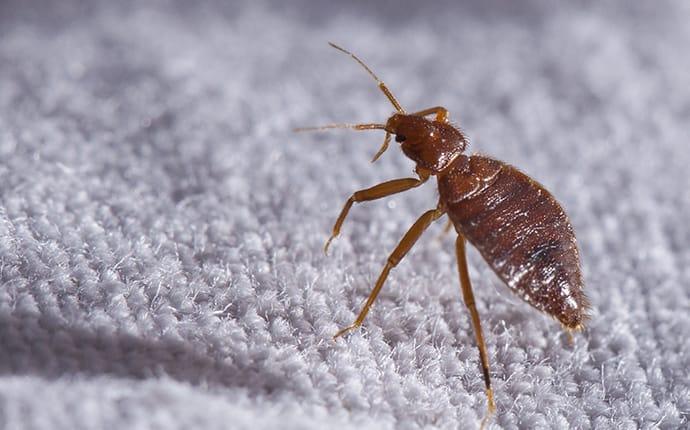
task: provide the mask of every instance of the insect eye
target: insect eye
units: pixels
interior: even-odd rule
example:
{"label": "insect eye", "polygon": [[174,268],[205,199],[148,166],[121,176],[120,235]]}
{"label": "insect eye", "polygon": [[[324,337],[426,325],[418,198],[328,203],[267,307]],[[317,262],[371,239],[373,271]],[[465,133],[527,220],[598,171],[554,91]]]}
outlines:
{"label": "insect eye", "polygon": [[396,142],[400,143],[405,141],[407,137],[401,134],[396,134],[395,139]]}

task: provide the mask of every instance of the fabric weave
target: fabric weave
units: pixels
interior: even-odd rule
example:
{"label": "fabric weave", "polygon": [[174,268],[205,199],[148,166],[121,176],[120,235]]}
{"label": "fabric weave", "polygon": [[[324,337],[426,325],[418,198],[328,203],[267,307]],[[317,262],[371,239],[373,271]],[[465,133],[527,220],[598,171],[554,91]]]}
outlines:
{"label": "fabric weave", "polygon": [[462,302],[451,235],[440,238],[443,222],[433,226],[392,274],[360,331],[333,343],[332,335],[355,318],[391,250],[416,217],[436,204],[435,181],[402,195],[354,207],[328,257],[321,251],[330,228],[349,193],[385,180],[412,175],[413,166],[393,144],[375,165],[368,162],[384,139],[381,132],[292,133],[292,128],[336,122],[383,122],[393,109],[357,63],[326,45],[335,41],[361,56],[409,110],[442,104],[472,140],[468,151],[485,153],[516,166],[546,186],[566,208],[578,237],[593,318],[571,346],[558,324],[525,304],[497,279],[476,251],[470,249],[470,272],[488,346],[498,411],[490,428],[523,429],[562,428],[687,428],[690,411],[690,193],[688,189],[690,94],[690,9],[685,2],[580,2],[556,5],[545,1],[328,3],[294,2],[26,2],[11,0],[0,3],[0,428],[13,429],[229,429],[360,429],[477,428],[487,405],[470,319]]}

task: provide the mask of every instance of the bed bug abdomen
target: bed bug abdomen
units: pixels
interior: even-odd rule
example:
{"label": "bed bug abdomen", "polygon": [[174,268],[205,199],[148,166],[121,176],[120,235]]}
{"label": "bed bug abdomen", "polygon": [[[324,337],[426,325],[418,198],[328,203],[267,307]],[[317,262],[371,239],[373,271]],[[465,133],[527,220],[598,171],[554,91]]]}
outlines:
{"label": "bed bug abdomen", "polygon": [[509,287],[530,304],[556,318],[568,329],[579,329],[586,318],[588,303],[583,291],[583,282],[575,236],[571,225],[563,209],[550,193],[538,183],[512,166],[484,156],[474,155],[456,160],[439,182],[441,196],[446,202],[449,216],[458,231],[475,246],[490,266]]}

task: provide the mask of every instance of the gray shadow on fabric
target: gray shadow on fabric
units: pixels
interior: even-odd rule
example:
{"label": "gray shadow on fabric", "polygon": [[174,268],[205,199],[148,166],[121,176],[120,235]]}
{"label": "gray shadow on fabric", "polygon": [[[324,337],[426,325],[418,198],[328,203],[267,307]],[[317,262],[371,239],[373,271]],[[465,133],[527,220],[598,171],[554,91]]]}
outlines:
{"label": "gray shadow on fabric", "polygon": [[145,339],[131,335],[118,333],[100,334],[95,330],[66,325],[48,327],[36,318],[26,318],[0,321],[0,375],[35,375],[50,379],[78,376],[108,376],[127,379],[169,378],[194,385],[219,388],[238,387],[246,388],[252,394],[268,394],[285,389],[288,385],[286,379],[249,367],[251,363],[244,365],[227,354],[200,352],[191,342],[169,339]]}

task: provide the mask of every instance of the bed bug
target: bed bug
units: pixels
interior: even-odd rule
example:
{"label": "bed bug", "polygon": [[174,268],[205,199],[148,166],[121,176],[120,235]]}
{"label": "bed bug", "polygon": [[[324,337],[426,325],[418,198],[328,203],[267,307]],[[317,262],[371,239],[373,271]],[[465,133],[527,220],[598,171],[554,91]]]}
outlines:
{"label": "bed bug", "polygon": [[437,207],[424,212],[409,229],[389,257],[364,306],[354,322],[336,333],[334,339],[361,326],[390,272],[404,257],[424,232],[433,222],[446,215],[457,233],[455,247],[460,281],[464,302],[470,313],[486,389],[489,417],[495,410],[486,346],[468,272],[466,253],[466,241],[470,242],[504,283],[529,304],[557,319],[568,332],[580,330],[588,316],[588,301],[584,293],[579,254],[573,229],[562,207],[543,186],[514,167],[484,155],[464,155],[468,145],[467,136],[449,122],[448,110],[439,106],[407,113],[384,83],[354,54],[332,43],[332,47],[350,56],[366,70],[396,110],[385,123],[339,124],[296,129],[300,131],[345,128],[357,130],[384,130],[384,143],[372,159],[373,163],[387,150],[393,135],[405,155],[416,163],[416,178],[395,179],[353,193],[342,208],[324,249],[326,253],[332,240],[339,235],[342,225],[354,203],[376,200],[420,186],[432,176],[437,178],[439,197]]}

